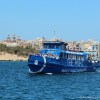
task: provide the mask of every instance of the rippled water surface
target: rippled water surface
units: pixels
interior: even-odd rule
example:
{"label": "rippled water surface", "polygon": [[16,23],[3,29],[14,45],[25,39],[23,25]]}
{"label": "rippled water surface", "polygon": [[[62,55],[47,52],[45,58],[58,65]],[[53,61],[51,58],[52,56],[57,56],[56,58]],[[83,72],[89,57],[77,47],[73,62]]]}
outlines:
{"label": "rippled water surface", "polygon": [[100,71],[88,73],[66,74],[67,75],[30,75],[28,72],[27,62],[0,62],[0,100],[100,100]]}

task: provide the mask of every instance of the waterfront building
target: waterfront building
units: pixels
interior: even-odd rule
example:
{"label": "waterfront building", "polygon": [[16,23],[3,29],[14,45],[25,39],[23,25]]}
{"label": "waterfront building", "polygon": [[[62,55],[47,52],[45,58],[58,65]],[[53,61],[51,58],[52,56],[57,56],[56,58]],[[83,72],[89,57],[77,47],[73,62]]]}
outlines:
{"label": "waterfront building", "polygon": [[21,42],[20,45],[21,47],[26,48],[32,48],[32,44],[30,43],[26,40],[25,40]]}
{"label": "waterfront building", "polygon": [[86,53],[87,52],[89,56],[90,56],[94,59],[98,58],[99,56],[99,42],[95,42],[87,49]]}
{"label": "waterfront building", "polygon": [[70,42],[65,42],[68,43],[68,47],[67,45],[68,49],[78,51],[82,51],[83,49],[83,42],[77,41],[74,41]]}
{"label": "waterfront building", "polygon": [[42,38],[37,38],[32,41],[32,48],[37,48],[35,49],[39,50],[43,47],[42,44],[45,39],[44,37]]}
{"label": "waterfront building", "polygon": [[83,44],[83,51],[87,51],[90,47],[95,41],[94,41],[91,39],[87,40],[89,41],[84,41]]}
{"label": "waterfront building", "polygon": [[17,42],[18,43],[22,42],[21,41],[20,35],[19,37],[18,35]]}
{"label": "waterfront building", "polygon": [[2,40],[0,40],[0,44],[2,44]]}
{"label": "waterfront building", "polygon": [[21,41],[20,37],[17,38],[15,35],[15,33],[12,37],[12,39],[10,35],[7,36],[6,40],[4,40],[3,44],[4,44],[9,47],[15,47],[20,45]]}
{"label": "waterfront building", "polygon": [[12,42],[15,43],[17,42],[15,34],[12,36]]}
{"label": "waterfront building", "polygon": [[98,44],[98,55],[100,58],[100,41]]}
{"label": "waterfront building", "polygon": [[100,43],[92,40],[92,39],[87,40],[89,41],[71,41],[66,43],[68,43],[68,47],[67,48],[71,50],[79,51],[83,51],[87,52],[88,55],[94,58],[100,57]]}
{"label": "waterfront building", "polygon": [[[66,49],[70,50],[81,51],[85,51],[90,55],[93,57],[96,56],[94,57],[99,56],[100,58],[100,42],[97,42],[91,39],[87,40],[89,41],[69,41],[65,42],[69,44],[66,46]],[[15,34],[11,37],[9,34],[6,39],[3,43],[4,44],[7,46],[12,47],[20,46],[24,48],[36,48],[38,50],[42,49],[43,45],[42,46],[43,41],[47,40],[43,37],[44,38],[37,38],[33,40],[22,40],[19,35],[18,37],[16,36],[15,35]],[[60,40],[61,39],[54,38],[49,40],[54,41]],[[2,42],[3,41],[0,42],[1,44]]]}
{"label": "waterfront building", "polygon": [[10,35],[8,35],[5,41],[7,44],[7,42],[10,43],[11,41]]}

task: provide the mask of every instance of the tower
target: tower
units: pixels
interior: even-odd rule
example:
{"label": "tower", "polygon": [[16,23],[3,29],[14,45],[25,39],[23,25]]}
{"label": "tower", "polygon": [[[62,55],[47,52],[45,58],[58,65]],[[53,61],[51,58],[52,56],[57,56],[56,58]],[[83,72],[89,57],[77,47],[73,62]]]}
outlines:
{"label": "tower", "polygon": [[12,42],[16,43],[14,42],[16,42],[16,38],[15,33],[12,38]]}
{"label": "tower", "polygon": [[22,41],[21,40],[20,36],[18,36],[17,41],[18,43]]}
{"label": "tower", "polygon": [[7,42],[11,42],[10,35],[8,35],[6,41]]}

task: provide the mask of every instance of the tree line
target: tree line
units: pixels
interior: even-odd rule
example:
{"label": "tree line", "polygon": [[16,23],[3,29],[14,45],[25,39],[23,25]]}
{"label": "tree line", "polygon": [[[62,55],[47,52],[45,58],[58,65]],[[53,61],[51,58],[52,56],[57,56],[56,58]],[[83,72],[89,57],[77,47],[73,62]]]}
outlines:
{"label": "tree line", "polygon": [[38,53],[39,52],[36,48],[28,47],[24,48],[19,46],[13,47],[9,47],[4,44],[0,44],[0,51],[3,52],[10,53],[11,54],[15,54],[19,56],[28,56],[30,54],[34,53]]}

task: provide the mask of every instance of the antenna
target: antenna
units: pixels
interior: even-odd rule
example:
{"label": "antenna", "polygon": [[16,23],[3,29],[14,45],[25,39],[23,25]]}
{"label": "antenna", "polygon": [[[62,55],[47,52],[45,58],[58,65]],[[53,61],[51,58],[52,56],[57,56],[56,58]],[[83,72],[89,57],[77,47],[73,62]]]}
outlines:
{"label": "antenna", "polygon": [[56,39],[56,31],[54,29],[54,39]]}

